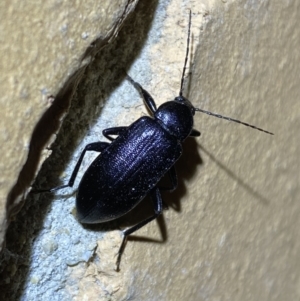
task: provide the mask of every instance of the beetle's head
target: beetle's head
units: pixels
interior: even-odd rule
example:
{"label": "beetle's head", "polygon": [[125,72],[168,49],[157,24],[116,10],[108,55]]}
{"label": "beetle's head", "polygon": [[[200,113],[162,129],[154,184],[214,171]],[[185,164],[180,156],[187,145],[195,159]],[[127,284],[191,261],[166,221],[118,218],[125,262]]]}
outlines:
{"label": "beetle's head", "polygon": [[195,109],[191,102],[186,98],[181,95],[180,95],[176,97],[175,97],[174,101],[184,105],[190,108],[191,111],[194,116],[195,112]]}

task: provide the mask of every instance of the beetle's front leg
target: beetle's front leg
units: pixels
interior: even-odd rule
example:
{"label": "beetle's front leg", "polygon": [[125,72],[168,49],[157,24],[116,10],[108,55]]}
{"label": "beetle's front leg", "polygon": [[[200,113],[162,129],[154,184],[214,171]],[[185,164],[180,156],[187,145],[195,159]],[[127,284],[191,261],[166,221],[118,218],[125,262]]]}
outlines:
{"label": "beetle's front leg", "polygon": [[154,100],[150,94],[144,89],[142,87],[139,83],[134,81],[128,74],[127,77],[127,78],[133,85],[141,94],[148,108],[151,112],[153,114],[156,112],[157,108]]}
{"label": "beetle's front leg", "polygon": [[119,268],[122,254],[123,254],[126,244],[129,235],[141,228],[150,222],[155,219],[162,213],[163,207],[163,202],[161,196],[161,194],[158,187],[156,187],[151,191],[150,195],[153,201],[154,205],[154,215],[140,222],[136,225],[130,228],[123,231],[123,239],[120,247],[119,250],[116,264],[117,268],[116,270],[119,271]]}

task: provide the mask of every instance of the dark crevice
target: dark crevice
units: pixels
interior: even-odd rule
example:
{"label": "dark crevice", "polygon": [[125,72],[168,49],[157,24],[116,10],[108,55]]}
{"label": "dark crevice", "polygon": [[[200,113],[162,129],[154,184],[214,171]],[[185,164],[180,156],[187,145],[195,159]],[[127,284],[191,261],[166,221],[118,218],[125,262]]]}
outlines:
{"label": "dark crevice", "polygon": [[[6,244],[1,255],[0,300],[20,300],[24,288],[24,282],[29,271],[32,243],[42,227],[44,218],[53,199],[52,194],[41,197],[29,194],[25,199],[24,192],[30,185],[35,175],[41,153],[53,134],[59,130],[55,141],[51,146],[52,154],[44,163],[37,177],[35,186],[40,187],[44,185],[52,187],[58,184],[58,178],[70,160],[77,145],[83,138],[96,119],[101,115],[101,108],[109,96],[124,79],[124,70],[127,70],[139,54],[144,44],[151,25],[154,11],[157,5],[157,1],[150,1],[141,0],[133,13],[124,22],[117,38],[104,47],[103,41],[99,39],[94,43],[93,51],[87,51],[82,57],[86,59],[86,55],[96,55],[87,67],[83,67],[75,72],[56,96],[51,106],[44,114],[33,131],[28,158],[20,174],[18,181],[9,194],[7,208],[10,216],[14,215],[23,207],[15,219],[8,228]],[[61,119],[67,110],[68,113],[61,124]]]}

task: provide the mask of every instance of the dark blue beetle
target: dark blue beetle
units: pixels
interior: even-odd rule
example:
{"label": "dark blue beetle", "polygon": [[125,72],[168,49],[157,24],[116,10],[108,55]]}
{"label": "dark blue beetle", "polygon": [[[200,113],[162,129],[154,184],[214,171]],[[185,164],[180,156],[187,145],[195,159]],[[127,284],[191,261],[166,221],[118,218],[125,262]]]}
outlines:
{"label": "dark blue beetle", "polygon": [[[182,142],[188,137],[200,136],[200,132],[193,128],[193,118],[196,110],[217,117],[240,123],[270,134],[273,134],[244,122],[196,108],[182,95],[184,76],[188,56],[191,18],[190,14],[186,56],[183,71],[179,96],[172,101],[164,103],[157,109],[154,101],[150,94],[129,76],[126,77],[141,93],[146,104],[153,117],[142,117],[128,127],[116,127],[103,130],[103,135],[113,143],[97,142],[86,145],[75,167],[68,184],[44,191],[53,191],[67,187],[72,187],[86,151],[96,151],[101,153],[88,168],[79,184],[76,202],[78,220],[83,224],[101,223],[117,219],[130,211],[148,195],[152,198],[154,206],[154,215],[142,221],[129,229],[123,231],[124,237],[119,252],[117,262],[117,268],[119,268],[120,259],[125,246],[128,235],[139,229],[159,216],[163,210],[162,200],[158,183],[165,174],[169,175],[172,184],[169,190],[174,190],[177,185],[177,178],[174,165],[182,153]],[[113,134],[118,136],[114,141]]]}

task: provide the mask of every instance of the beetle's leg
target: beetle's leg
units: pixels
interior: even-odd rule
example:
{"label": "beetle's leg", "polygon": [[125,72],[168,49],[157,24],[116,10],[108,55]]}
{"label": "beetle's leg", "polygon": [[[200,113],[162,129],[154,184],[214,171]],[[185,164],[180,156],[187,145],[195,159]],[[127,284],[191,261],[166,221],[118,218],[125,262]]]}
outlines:
{"label": "beetle's leg", "polygon": [[154,205],[154,215],[140,222],[136,225],[130,228],[123,231],[123,240],[119,249],[116,265],[117,267],[117,271],[119,270],[120,260],[121,262],[121,257],[124,251],[128,237],[131,234],[144,226],[150,222],[158,217],[162,212],[163,208],[163,204],[160,192],[158,187],[156,187],[151,191],[150,195],[153,201]]}
{"label": "beetle's leg", "polygon": [[32,191],[33,193],[48,192],[52,192],[68,187],[72,187],[76,178],[78,172],[83,159],[86,152],[89,151],[93,151],[102,152],[106,147],[110,145],[109,143],[105,142],[97,142],[93,143],[87,144],[82,152],[78,161],[67,184],[52,188],[53,189],[39,190]]}
{"label": "beetle's leg", "polygon": [[154,114],[156,111],[157,110],[156,105],[151,95],[144,89],[142,87],[139,83],[134,81],[128,74],[127,77],[127,78],[133,85],[141,94],[149,110]]}
{"label": "beetle's leg", "polygon": [[[170,170],[167,173],[171,183],[171,187],[164,187],[159,186],[159,189],[162,190],[167,190],[171,192],[175,190],[177,188],[178,182],[175,166],[172,166]],[[163,207],[166,211],[169,208],[168,204],[166,202],[162,201],[163,203]]]}
{"label": "beetle's leg", "polygon": [[193,129],[192,130],[189,136],[190,137],[198,137],[202,134],[197,130]]}
{"label": "beetle's leg", "polygon": [[171,183],[171,187],[163,187],[159,186],[159,189],[164,190],[168,190],[172,192],[173,191],[177,188],[178,182],[177,176],[175,168],[175,166],[172,166],[168,172],[167,173],[169,177]]}
{"label": "beetle's leg", "polygon": [[104,137],[105,136],[108,139],[112,141],[113,140],[115,139],[109,135],[119,135],[123,133],[128,127],[122,126],[120,127],[116,127],[105,129],[104,129],[102,133]]}

